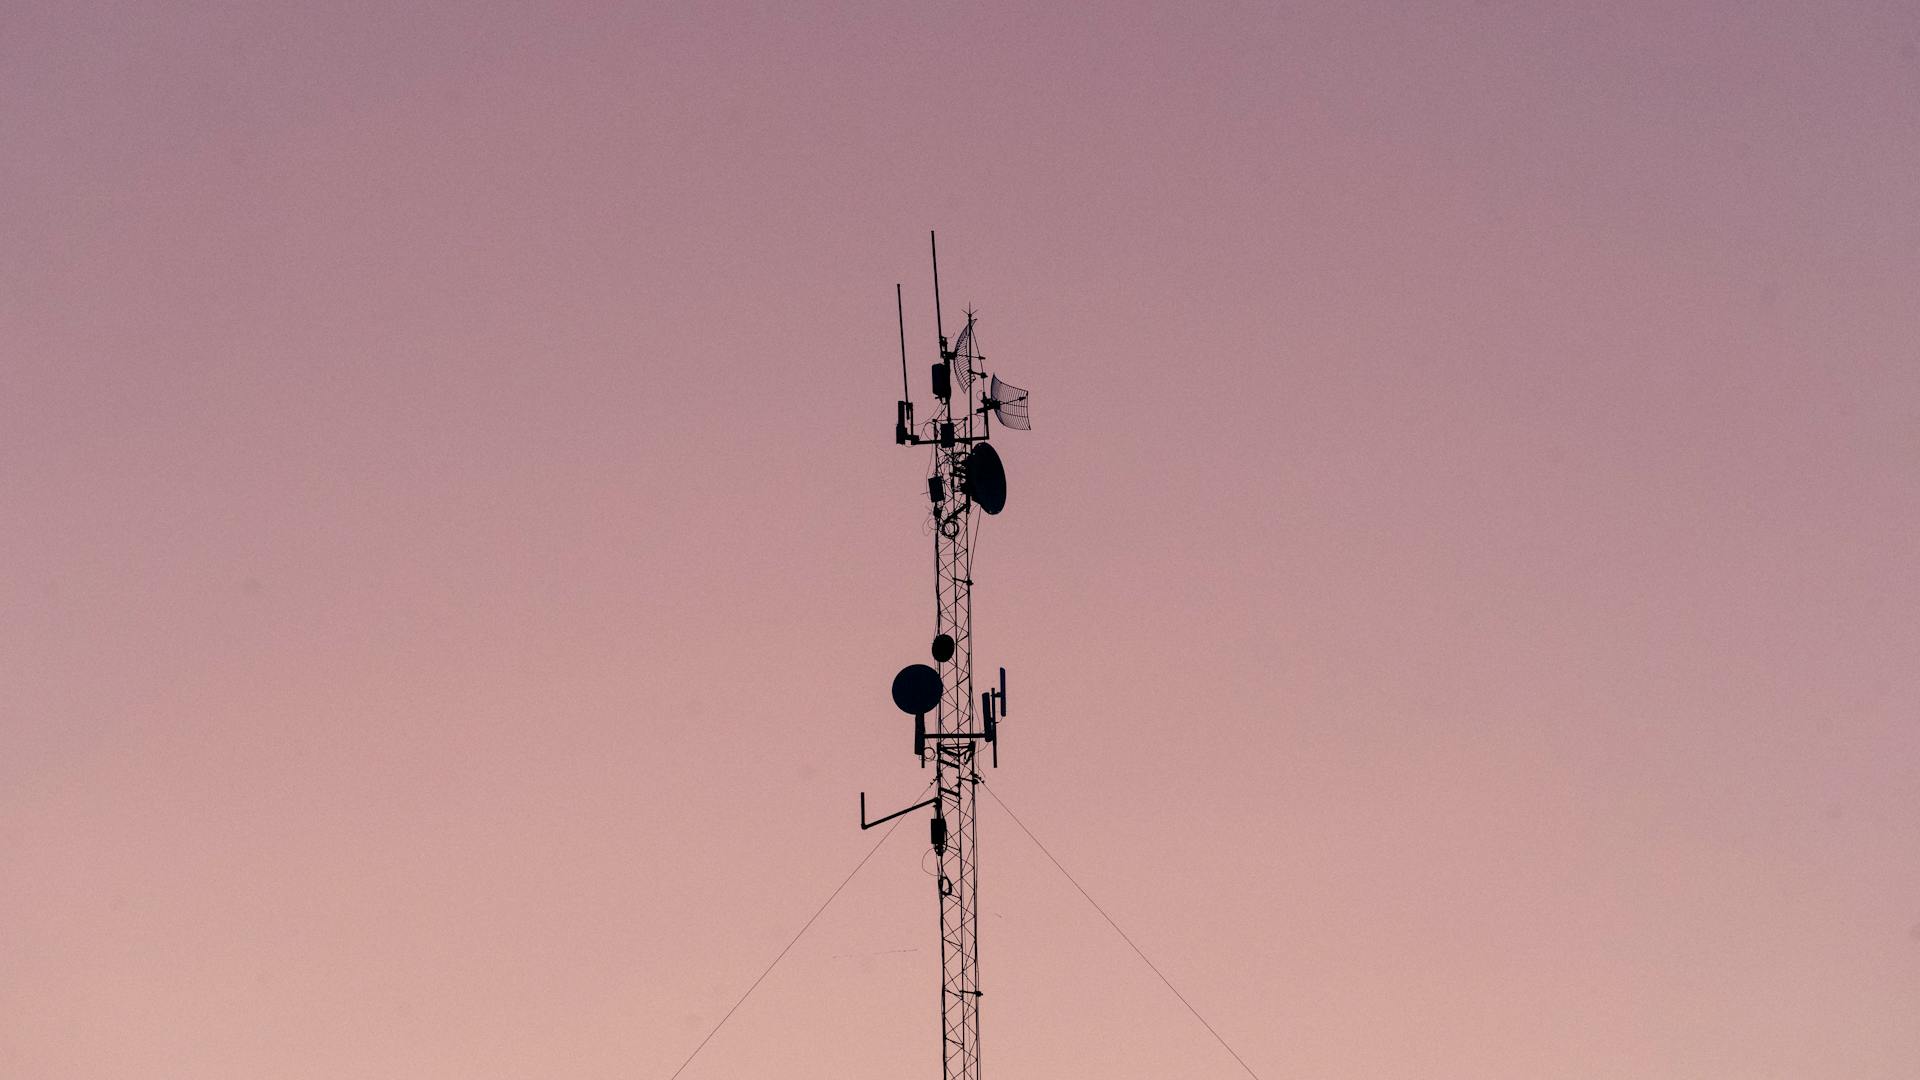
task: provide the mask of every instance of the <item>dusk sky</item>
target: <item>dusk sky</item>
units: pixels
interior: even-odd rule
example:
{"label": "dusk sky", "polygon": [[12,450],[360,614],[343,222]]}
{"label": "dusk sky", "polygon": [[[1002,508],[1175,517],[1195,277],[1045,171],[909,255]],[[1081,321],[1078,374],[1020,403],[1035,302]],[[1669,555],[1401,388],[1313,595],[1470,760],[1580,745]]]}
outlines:
{"label": "dusk sky", "polygon": [[[1920,1063],[1920,9],[1909,3],[842,5],[0,3],[0,1076],[22,1080],[665,1080],[867,850],[855,799],[904,806],[925,782],[887,683],[924,654],[934,612],[923,453],[893,446],[899,282],[923,417],[934,334],[927,231],[938,229],[948,325],[971,303],[990,368],[1032,392],[1033,431],[996,435],[1011,493],[974,553],[976,663],[1011,672],[996,792],[1265,1080],[1913,1080]],[[993,1080],[1206,1080],[1246,1075],[991,801],[981,800],[983,1063]],[[938,1076],[936,901],[919,817],[885,844],[682,1075],[687,1080],[884,1080]]]}

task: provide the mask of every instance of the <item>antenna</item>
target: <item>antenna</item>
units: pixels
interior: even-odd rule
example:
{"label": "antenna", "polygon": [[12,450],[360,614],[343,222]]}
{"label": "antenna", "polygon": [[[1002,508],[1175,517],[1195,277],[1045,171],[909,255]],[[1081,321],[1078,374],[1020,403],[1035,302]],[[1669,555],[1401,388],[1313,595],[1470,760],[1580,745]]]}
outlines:
{"label": "antenna", "polygon": [[1006,496],[1006,480],[1004,468],[997,453],[989,442],[979,442],[967,456],[964,477],[961,482],[961,491],[987,514],[996,515],[1004,508]]}
{"label": "antenna", "polygon": [[[975,797],[982,757],[996,768],[1000,719],[1006,714],[1006,672],[1001,667],[998,688],[974,693],[971,617],[973,510],[994,516],[1005,507],[1006,475],[999,454],[989,442],[986,424],[975,434],[973,416],[999,415],[1005,427],[1026,430],[1025,393],[995,380],[984,392],[974,375],[979,369],[972,308],[960,339],[949,349],[940,312],[936,240],[931,232],[939,357],[933,368],[936,414],[925,437],[913,429],[911,400],[899,402],[896,443],[933,446],[927,505],[934,529],[936,626],[930,649],[933,664],[911,663],[900,669],[891,686],[894,706],[913,717],[913,752],[922,769],[931,763],[936,771],[934,797],[869,821],[863,791],[860,798],[860,827],[869,828],[917,810],[932,808],[928,837],[938,863],[937,890],[940,917],[942,1080],[980,1080],[978,897]],[[896,285],[902,353],[903,395],[907,395],[903,301]],[[958,378],[952,377],[955,364],[965,364]]]}
{"label": "antenna", "polygon": [[947,347],[947,340],[944,334],[940,296],[937,260],[937,237],[934,231],[930,231],[930,245],[932,256],[933,285],[936,305],[936,327],[939,349],[942,359],[946,359]]}
{"label": "antenna", "polygon": [[904,311],[901,286],[896,283],[896,301],[899,330],[902,382],[902,397],[897,405],[895,438],[897,444],[907,444],[915,439],[913,434],[914,424],[910,390],[908,386],[906,341],[904,327]]}
{"label": "antenna", "polygon": [[990,377],[989,389],[982,402],[982,412],[997,416],[1005,427],[1015,430],[1030,430],[1030,420],[1028,410],[1028,396],[1026,391],[1002,380],[996,375]]}
{"label": "antenna", "polygon": [[902,380],[902,401],[910,401],[911,394],[908,386],[907,365],[907,351],[904,327],[904,312],[901,285],[896,283],[896,297],[897,313],[899,324],[899,338]]}

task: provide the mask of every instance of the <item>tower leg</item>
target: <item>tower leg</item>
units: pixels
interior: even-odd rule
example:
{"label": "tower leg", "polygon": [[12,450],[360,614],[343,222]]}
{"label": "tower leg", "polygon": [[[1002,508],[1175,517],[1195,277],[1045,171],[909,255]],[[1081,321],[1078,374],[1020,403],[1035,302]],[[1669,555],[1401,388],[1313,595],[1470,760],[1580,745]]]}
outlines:
{"label": "tower leg", "polygon": [[980,1077],[977,871],[975,743],[943,744],[939,750],[940,811],[948,822],[947,843],[940,856],[939,893],[942,948],[941,1002],[944,1080],[976,1080]]}

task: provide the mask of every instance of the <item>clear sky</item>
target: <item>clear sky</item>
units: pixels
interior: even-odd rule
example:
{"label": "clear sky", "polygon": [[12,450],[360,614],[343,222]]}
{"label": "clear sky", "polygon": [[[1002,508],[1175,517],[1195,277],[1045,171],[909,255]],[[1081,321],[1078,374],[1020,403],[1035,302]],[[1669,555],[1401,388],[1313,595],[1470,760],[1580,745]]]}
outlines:
{"label": "clear sky", "polygon": [[[940,229],[948,313],[974,303],[991,367],[1033,392],[1034,430],[1000,439],[1012,495],[976,552],[978,659],[1013,673],[998,791],[1266,1080],[1904,1080],[1920,1074],[1920,303],[1920,15],[1910,3],[927,5],[109,4],[0,3],[0,1074],[25,1080],[665,1078],[875,838],[855,828],[855,793],[904,804],[924,782],[885,691],[895,668],[923,657],[933,604],[921,454],[892,447],[896,282],[905,283],[919,397],[933,332],[925,233]],[[1231,1078],[1238,1069],[991,804],[983,816],[984,1063],[995,1078]],[[893,1078],[936,1074],[934,898],[918,822],[885,846],[685,1074],[687,1080]]]}

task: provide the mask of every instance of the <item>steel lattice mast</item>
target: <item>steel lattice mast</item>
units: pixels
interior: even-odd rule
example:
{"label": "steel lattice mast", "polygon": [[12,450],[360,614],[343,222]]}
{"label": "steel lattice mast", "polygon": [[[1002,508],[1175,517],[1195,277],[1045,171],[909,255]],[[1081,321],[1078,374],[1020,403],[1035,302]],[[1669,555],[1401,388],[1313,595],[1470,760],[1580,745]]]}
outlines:
{"label": "steel lattice mast", "polygon": [[[942,948],[942,1020],[944,1077],[948,1080],[976,1080],[979,1076],[979,986],[977,920],[977,853],[975,807],[977,735],[972,687],[971,596],[971,499],[944,515],[934,530],[938,632],[955,642],[954,654],[940,667],[944,688],[934,746],[939,819],[948,821],[949,835],[940,859],[939,887]],[[938,423],[972,435],[972,409],[957,423],[951,416],[953,399],[971,403],[972,315],[951,358],[955,394],[943,400]],[[963,442],[936,450],[941,472],[951,477],[961,467]]]}
{"label": "steel lattice mast", "polygon": [[[930,761],[935,772],[932,798],[868,822],[862,793],[861,820],[864,829],[928,806],[934,810],[929,836],[940,865],[937,879],[942,963],[940,998],[943,1080],[978,1080],[981,1074],[978,921],[978,856],[975,804],[982,747],[997,765],[998,717],[1006,712],[1005,669],[1000,670],[999,687],[974,699],[971,632],[972,544],[976,508],[993,515],[1005,504],[1005,478],[997,454],[987,442],[991,417],[998,416],[1005,427],[1027,428],[1026,393],[997,380],[983,386],[972,313],[951,347],[939,323],[939,292],[936,248],[934,286],[940,358],[931,371],[938,414],[923,426],[915,426],[911,400],[901,400],[896,419],[896,443],[934,447],[928,484],[934,540],[936,620],[932,651],[937,668],[911,664],[896,676],[892,693],[897,707],[916,717],[914,747],[923,769]],[[901,309],[902,394],[907,391],[904,313]]]}

